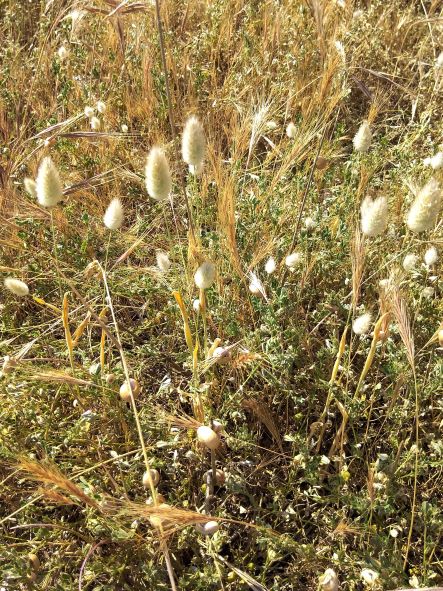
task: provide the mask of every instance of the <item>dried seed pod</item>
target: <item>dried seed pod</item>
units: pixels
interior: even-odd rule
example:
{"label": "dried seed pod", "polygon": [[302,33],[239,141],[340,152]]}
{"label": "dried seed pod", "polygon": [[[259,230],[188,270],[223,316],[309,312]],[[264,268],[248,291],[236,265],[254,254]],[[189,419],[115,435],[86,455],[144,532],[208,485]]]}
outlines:
{"label": "dried seed pod", "polygon": [[197,438],[199,442],[206,446],[209,450],[214,450],[218,448],[220,444],[220,440],[217,434],[214,430],[207,426],[201,425],[197,430]]}
{"label": "dried seed pod", "polygon": [[131,389],[134,399],[138,398],[141,389],[139,384],[136,379],[130,378],[130,389],[127,380],[121,385],[119,393],[120,393],[120,397],[123,401],[127,402],[131,402]]}
{"label": "dried seed pod", "polygon": [[[159,482],[160,478],[160,475],[157,469],[150,469],[150,475],[154,486],[157,486]],[[149,488],[150,486],[149,476],[147,470],[143,475],[143,480],[142,478],[143,485],[145,488]]]}
{"label": "dried seed pod", "polygon": [[[226,477],[224,471],[220,469],[216,469],[216,472],[215,483],[217,486],[221,486],[225,483]],[[203,479],[203,483],[207,483],[210,478],[212,479],[212,470],[209,470],[204,474]]]}

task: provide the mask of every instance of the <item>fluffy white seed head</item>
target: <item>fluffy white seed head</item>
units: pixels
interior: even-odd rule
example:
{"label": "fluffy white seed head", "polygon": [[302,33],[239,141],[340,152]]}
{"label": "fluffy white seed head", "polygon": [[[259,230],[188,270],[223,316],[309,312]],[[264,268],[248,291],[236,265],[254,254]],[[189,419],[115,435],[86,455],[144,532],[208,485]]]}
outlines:
{"label": "fluffy white seed head", "polygon": [[302,261],[302,254],[299,252],[293,252],[285,258],[285,265],[290,269],[288,270],[293,271],[296,267],[300,265]]}
{"label": "fluffy white seed head", "polygon": [[90,106],[86,106],[84,110],[84,115],[90,119],[94,116],[94,108]]}
{"label": "fluffy white seed head", "polygon": [[442,197],[442,192],[438,182],[433,177],[418,193],[408,213],[406,221],[407,225],[411,231],[418,233],[431,229],[435,226],[441,205]]}
{"label": "fluffy white seed head", "polygon": [[432,246],[426,250],[424,257],[425,262],[427,266],[432,266],[437,262],[439,257],[438,252],[434,245]]}
{"label": "fluffy white seed head", "polygon": [[7,289],[15,295],[21,297],[25,296],[29,294],[29,289],[26,283],[20,280],[13,278],[6,278],[4,281],[4,285],[6,289]]}
{"label": "fluffy white seed head", "polygon": [[121,128],[122,133],[127,133],[128,131],[128,126],[125,124],[123,124],[122,123]]}
{"label": "fluffy white seed head", "polygon": [[206,446],[209,450],[214,450],[218,448],[220,444],[220,439],[215,431],[208,426],[202,425],[197,430],[197,438],[199,442]]}
{"label": "fluffy white seed head", "polygon": [[356,318],[353,322],[353,330],[355,333],[360,335],[368,332],[371,324],[372,318],[370,313],[366,313]]}
{"label": "fluffy white seed head", "polygon": [[203,170],[203,162],[200,164],[195,166],[191,164],[189,166],[189,172],[194,176],[199,176],[202,174]]}
{"label": "fluffy white seed head", "polygon": [[358,152],[367,152],[370,147],[372,139],[372,133],[368,121],[363,121],[359,128],[359,129],[353,139],[354,149]]}
{"label": "fluffy white seed head", "polygon": [[443,167],[443,152],[441,151],[440,151],[430,158],[429,163],[432,169],[434,170],[438,170]]}
{"label": "fluffy white seed head", "polygon": [[152,480],[152,484],[153,484],[155,488],[158,484],[160,480],[160,475],[157,469],[152,468],[148,471],[150,472],[145,471],[142,478],[142,483],[145,488],[150,488],[150,483]]}
{"label": "fluffy white seed head", "polygon": [[311,217],[307,217],[304,221],[304,225],[307,231],[312,230],[316,227],[317,224],[315,220]]}
{"label": "fluffy white seed head", "polygon": [[106,104],[102,101],[98,101],[96,104],[97,111],[102,114],[105,113],[106,109]]}
{"label": "fluffy white seed head", "polygon": [[36,198],[37,198],[36,183],[34,179],[27,177],[26,177],[23,182],[24,182],[24,187],[26,191],[31,197]]}
{"label": "fluffy white seed head", "polygon": [[149,195],[154,199],[161,201],[167,200],[171,191],[172,185],[171,176],[167,159],[163,150],[159,146],[154,146],[150,151],[148,155],[145,172],[146,176],[146,188]]}
{"label": "fluffy white seed head", "polygon": [[183,160],[189,165],[193,165],[194,167],[198,167],[202,165],[205,155],[205,136],[203,127],[197,117],[191,115],[186,122],[183,133],[182,140],[182,152]]}
{"label": "fluffy white seed head", "polygon": [[169,270],[171,266],[171,262],[167,253],[163,251],[159,250],[156,253],[156,262],[159,269],[162,273],[167,273]]}
{"label": "fluffy white seed head", "polygon": [[99,118],[95,116],[93,116],[90,120],[91,129],[95,131],[97,131],[99,130],[101,126],[101,122]]}
{"label": "fluffy white seed head", "polygon": [[423,287],[422,293],[423,297],[427,299],[428,299],[432,298],[435,294],[435,290],[433,287],[429,286],[424,288]]}
{"label": "fluffy white seed head", "polygon": [[336,573],[332,568],[328,568],[320,578],[319,580],[320,586],[323,591],[338,591],[339,582],[338,577]]}
{"label": "fluffy white seed head", "polygon": [[368,236],[372,237],[380,235],[386,230],[388,218],[388,205],[386,197],[380,196],[373,200],[369,195],[363,201],[361,207],[361,228],[363,233]]}
{"label": "fluffy white seed head", "polygon": [[69,52],[67,48],[63,45],[58,49],[57,53],[60,60],[61,61],[65,61],[67,58],[69,54]]}
{"label": "fluffy white seed head", "polygon": [[443,68],[443,50],[438,56],[436,59],[435,64],[436,69],[440,69]]}
{"label": "fluffy white seed head", "polygon": [[419,258],[417,255],[410,253],[405,256],[403,262],[403,267],[406,272],[411,272],[416,268]]}
{"label": "fluffy white seed head", "polygon": [[265,266],[265,271],[269,274],[271,274],[275,272],[276,268],[276,262],[274,258],[272,257],[270,257],[266,263]]}
{"label": "fluffy white seed head", "polygon": [[63,189],[59,173],[51,158],[48,156],[43,158],[40,164],[36,180],[36,191],[39,204],[48,208],[53,207],[59,203],[63,196]]}
{"label": "fluffy white seed head", "polygon": [[121,202],[118,198],[114,198],[110,203],[107,208],[103,219],[105,225],[108,229],[113,230],[117,230],[122,226],[124,218],[124,212],[123,207]]}
{"label": "fluffy white seed head", "polygon": [[288,138],[293,139],[296,137],[297,130],[296,125],[292,122],[290,122],[287,126],[286,130],[286,134]]}
{"label": "fluffy white seed head", "polygon": [[200,265],[195,273],[194,278],[196,286],[200,289],[208,289],[212,285],[215,280],[216,272],[215,266],[211,261],[206,261]]}
{"label": "fluffy white seed head", "polygon": [[200,301],[199,299],[195,299],[193,302],[193,309],[197,314],[200,310]]}

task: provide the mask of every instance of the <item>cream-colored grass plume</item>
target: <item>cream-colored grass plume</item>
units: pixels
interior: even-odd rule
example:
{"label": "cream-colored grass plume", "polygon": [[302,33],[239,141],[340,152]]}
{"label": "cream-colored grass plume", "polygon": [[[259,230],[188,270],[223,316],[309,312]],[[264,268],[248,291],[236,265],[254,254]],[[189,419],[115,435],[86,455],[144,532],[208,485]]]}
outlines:
{"label": "cream-colored grass plume", "polygon": [[356,334],[360,335],[364,334],[368,332],[372,321],[372,317],[370,313],[365,313],[354,320],[352,326],[353,330]]}
{"label": "cream-colored grass plume", "polygon": [[428,267],[435,265],[435,264],[438,260],[439,256],[438,252],[435,246],[430,246],[426,251],[424,257],[425,262]]}
{"label": "cream-colored grass plume", "polygon": [[419,259],[417,255],[410,253],[404,257],[403,263],[403,267],[406,272],[412,272],[416,267]]}
{"label": "cream-colored grass plume", "polygon": [[182,140],[182,155],[183,159],[188,165],[192,165],[197,170],[202,166],[205,155],[205,136],[202,124],[200,122],[196,116],[190,116],[186,122],[183,133]]}
{"label": "cream-colored grass plume", "polygon": [[24,282],[15,278],[9,277],[4,280],[4,287],[17,296],[23,297],[29,294],[29,289],[28,285]]}
{"label": "cream-colored grass plume", "polygon": [[154,199],[160,201],[164,201],[168,199],[172,186],[171,176],[167,159],[163,149],[155,145],[150,151],[148,155],[145,172],[146,176],[146,188],[149,195]]}
{"label": "cream-colored grass plume", "polygon": [[24,187],[26,191],[31,197],[36,198],[37,198],[37,196],[36,183],[34,179],[27,177],[25,177],[23,183],[24,183]]}
{"label": "cream-colored grass plume", "polygon": [[94,116],[94,108],[90,106],[86,106],[84,110],[84,115],[90,119]]}
{"label": "cream-colored grass plume", "polygon": [[295,138],[297,133],[297,129],[296,125],[292,122],[290,122],[287,126],[286,130],[286,134],[288,138],[293,139]]}
{"label": "cream-colored grass plume", "polygon": [[169,270],[171,266],[171,262],[167,253],[163,251],[159,250],[157,250],[156,254],[156,258],[157,266],[162,273],[167,273]]}
{"label": "cream-colored grass plume", "polygon": [[267,261],[265,265],[265,269],[266,273],[271,274],[275,272],[277,266],[274,257],[271,256]]}
{"label": "cream-colored grass plume", "polygon": [[369,123],[365,120],[360,126],[356,134],[353,139],[354,149],[358,152],[367,152],[370,147],[372,139],[372,134]]}
{"label": "cream-colored grass plume", "polygon": [[443,152],[439,150],[435,155],[431,157],[425,158],[423,162],[425,166],[429,166],[434,170],[438,170],[443,167]]}
{"label": "cream-colored grass plume", "polygon": [[251,271],[249,274],[250,283],[249,284],[249,288],[250,292],[254,295],[260,296],[267,300],[266,292],[263,284],[257,274]]}
{"label": "cream-colored grass plume", "polygon": [[69,52],[67,48],[63,45],[61,46],[60,46],[57,52],[59,58],[61,62],[65,61],[69,55]]}
{"label": "cream-colored grass plume", "polygon": [[442,197],[442,192],[439,184],[437,180],[432,178],[418,193],[408,213],[406,221],[408,228],[415,233],[419,233],[424,231],[431,230],[435,226],[441,205]]}
{"label": "cream-colored grass plume", "polygon": [[63,188],[59,173],[50,156],[48,156],[43,158],[40,164],[36,180],[36,193],[39,204],[48,208],[56,206],[63,197]]}
{"label": "cream-colored grass plume", "polygon": [[90,120],[91,129],[95,131],[97,131],[99,130],[101,126],[101,122],[99,118],[95,116],[93,116]]}
{"label": "cream-colored grass plume", "polygon": [[105,113],[106,109],[106,104],[102,101],[98,101],[96,104],[97,111],[101,114]]}
{"label": "cream-colored grass plume", "polygon": [[104,224],[107,228],[111,230],[115,230],[119,229],[122,225],[124,220],[124,212],[123,207],[121,202],[119,198],[114,198],[110,203],[107,208],[103,218]]}
{"label": "cream-colored grass plume", "polygon": [[215,266],[211,261],[206,261],[200,265],[195,273],[194,278],[196,286],[200,289],[208,289],[212,285],[215,280],[216,272]]}
{"label": "cream-colored grass plume", "polygon": [[388,205],[386,197],[380,196],[373,200],[371,197],[367,196],[363,201],[361,207],[361,227],[363,234],[372,237],[380,235],[386,230],[388,218]]}
{"label": "cream-colored grass plume", "polygon": [[301,253],[299,252],[293,252],[285,258],[285,264],[291,272],[295,270],[295,268],[301,264],[303,257]]}

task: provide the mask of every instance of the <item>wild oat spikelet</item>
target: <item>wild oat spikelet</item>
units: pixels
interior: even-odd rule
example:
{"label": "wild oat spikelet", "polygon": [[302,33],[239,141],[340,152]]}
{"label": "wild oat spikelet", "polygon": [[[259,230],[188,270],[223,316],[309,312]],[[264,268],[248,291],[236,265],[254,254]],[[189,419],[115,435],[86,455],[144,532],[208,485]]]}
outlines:
{"label": "wild oat spikelet", "polygon": [[183,160],[189,165],[194,166],[197,170],[202,165],[205,155],[205,136],[202,124],[200,122],[196,116],[190,116],[186,122],[183,133],[182,140],[182,152]]}
{"label": "wild oat spikelet", "polygon": [[410,253],[405,256],[403,262],[403,267],[406,272],[411,272],[415,269],[418,262],[418,256],[414,254]]}
{"label": "wild oat spikelet", "polygon": [[425,262],[428,267],[433,266],[437,262],[439,257],[438,252],[434,245],[432,246],[426,250],[424,257]]}
{"label": "wild oat spikelet", "polygon": [[419,233],[424,231],[433,229],[437,220],[442,200],[442,193],[438,181],[432,178],[419,192],[412,205],[407,216],[406,222],[409,229],[414,232]]}
{"label": "wild oat spikelet", "polygon": [[124,212],[123,207],[121,202],[119,198],[114,198],[110,203],[107,208],[103,218],[104,224],[108,229],[113,230],[117,230],[122,226],[124,218]]}
{"label": "wild oat spikelet", "polygon": [[195,273],[194,278],[196,286],[200,289],[208,289],[214,283],[216,273],[215,266],[211,261],[206,261],[200,265]]}
{"label": "wild oat spikelet", "polygon": [[34,179],[27,177],[25,177],[23,183],[24,183],[24,187],[26,191],[31,197],[36,198],[37,198],[36,183]]}
{"label": "wild oat spikelet", "polygon": [[372,139],[372,134],[369,123],[365,120],[360,126],[359,129],[353,139],[354,149],[358,152],[367,152],[370,147]]}
{"label": "wild oat spikelet", "polygon": [[373,200],[371,197],[367,196],[363,201],[361,207],[361,227],[363,234],[372,237],[380,235],[386,230],[387,224],[388,205],[386,197],[381,196]]}
{"label": "wild oat spikelet", "polygon": [[14,294],[20,297],[25,296],[29,294],[29,289],[28,285],[24,282],[20,280],[11,277],[4,280],[4,284],[5,288],[12,292]]}
{"label": "wild oat spikelet", "polygon": [[254,272],[250,271],[249,276],[250,280],[249,287],[250,292],[254,295],[261,296],[266,300],[267,300],[266,292],[263,284],[259,277]]}
{"label": "wild oat spikelet", "polygon": [[146,188],[149,195],[154,199],[159,201],[163,201],[167,200],[171,191],[172,185],[171,177],[168,162],[164,152],[159,146],[154,146],[150,151],[148,155],[145,172],[146,176]]}
{"label": "wild oat spikelet", "polygon": [[167,253],[163,251],[159,250],[157,250],[156,254],[156,258],[157,266],[162,273],[166,273],[170,270],[171,262]]}
{"label": "wild oat spikelet", "polygon": [[59,174],[59,173],[50,156],[48,156],[43,158],[40,164],[36,180],[36,193],[39,204],[48,208],[56,206],[63,197],[63,188]]}
{"label": "wild oat spikelet", "polygon": [[370,313],[365,313],[354,320],[352,326],[353,330],[356,334],[360,335],[364,334],[368,332],[371,324],[372,318]]}

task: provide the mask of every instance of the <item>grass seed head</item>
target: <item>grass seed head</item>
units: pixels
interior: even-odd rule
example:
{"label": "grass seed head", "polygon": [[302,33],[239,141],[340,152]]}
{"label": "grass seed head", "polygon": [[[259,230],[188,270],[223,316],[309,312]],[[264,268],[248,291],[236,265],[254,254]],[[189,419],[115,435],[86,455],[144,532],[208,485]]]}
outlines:
{"label": "grass seed head", "polygon": [[289,269],[290,271],[294,271],[295,268],[301,264],[302,260],[302,254],[299,252],[293,252],[285,258],[285,264]]}
{"label": "grass seed head", "polygon": [[84,110],[84,113],[87,118],[91,119],[94,115],[94,108],[90,106],[86,106]]}
{"label": "grass seed head", "polygon": [[367,152],[371,145],[372,138],[372,134],[369,123],[365,120],[360,126],[356,134],[353,139],[354,149],[358,152]]}
{"label": "grass seed head", "polygon": [[[224,471],[220,469],[216,469],[215,485],[220,486],[224,484],[226,479]],[[213,473],[211,469],[204,473],[203,479],[203,483],[207,483],[209,479],[213,479],[212,478]]]}
{"label": "grass seed head", "polygon": [[163,251],[159,250],[157,250],[156,255],[156,260],[157,266],[162,273],[167,273],[169,270],[171,266],[171,262],[167,253]]}
{"label": "grass seed head", "polygon": [[442,197],[442,192],[439,184],[437,180],[433,178],[419,191],[408,213],[406,223],[410,230],[416,233],[419,233],[427,230],[431,230],[435,226],[441,205]]}
{"label": "grass seed head", "polygon": [[215,265],[209,261],[205,261],[200,265],[195,273],[194,279],[196,286],[200,289],[209,289],[214,282],[216,274]]}
{"label": "grass seed head", "polygon": [[439,256],[438,252],[435,246],[430,246],[426,251],[424,257],[425,262],[428,267],[435,265],[438,260]]}
{"label": "grass seed head", "polygon": [[92,116],[90,120],[91,129],[95,131],[97,131],[99,130],[101,126],[101,122],[99,118],[95,116]]}
{"label": "grass seed head", "polygon": [[363,201],[361,207],[361,227],[363,234],[372,237],[378,236],[386,230],[388,219],[388,205],[386,197],[380,196],[373,200],[371,197],[367,196]]}
{"label": "grass seed head", "polygon": [[182,140],[182,156],[184,161],[189,165],[195,167],[194,170],[198,170],[198,168],[202,166],[205,155],[205,136],[202,124],[200,122],[196,116],[190,116],[186,122],[183,133]]}
{"label": "grass seed head", "polygon": [[402,265],[405,271],[407,272],[411,272],[416,268],[419,258],[416,254],[408,253],[404,258]]}
{"label": "grass seed head", "polygon": [[47,208],[55,207],[63,197],[63,188],[59,173],[50,156],[48,156],[43,158],[40,164],[36,180],[36,193],[39,204]]}
{"label": "grass seed head", "polygon": [[274,257],[270,257],[266,263],[265,265],[265,269],[266,273],[271,274],[275,272],[277,266]]}
{"label": "grass seed head", "polygon": [[34,179],[27,177],[26,177],[23,182],[24,182],[24,187],[27,193],[33,198],[37,198],[37,196],[36,183]]}
{"label": "grass seed head", "polygon": [[13,278],[6,278],[4,281],[4,287],[17,296],[21,297],[25,296],[29,294],[29,289],[28,285],[24,282],[20,280]]}
{"label": "grass seed head", "polygon": [[365,313],[354,320],[352,326],[355,333],[359,335],[365,334],[369,331],[372,320],[371,313]]}
{"label": "grass seed head", "polygon": [[220,444],[220,439],[216,432],[208,426],[202,425],[197,430],[197,437],[198,441],[211,450],[214,450],[218,448]]}
{"label": "grass seed head", "polygon": [[106,110],[106,104],[102,101],[98,101],[96,104],[96,108],[97,110],[100,114],[104,114]]}
{"label": "grass seed head", "polygon": [[63,45],[61,45],[57,52],[59,59],[61,62],[65,61],[68,57],[69,56],[69,52],[67,48]]}
{"label": "grass seed head", "polygon": [[290,122],[287,126],[286,130],[286,134],[288,138],[293,139],[295,138],[297,133],[297,129],[296,125],[292,122]]}
{"label": "grass seed head", "polygon": [[148,155],[145,172],[146,176],[146,188],[149,196],[158,201],[164,201],[168,199],[172,186],[171,176],[167,159],[163,150],[159,146],[154,146],[150,151]]}
{"label": "grass seed head", "polygon": [[115,230],[119,229],[122,225],[124,220],[124,212],[122,204],[119,198],[114,198],[110,203],[107,208],[103,219],[104,224],[107,228],[111,230]]}
{"label": "grass seed head", "polygon": [[443,347],[443,329],[440,329],[438,333],[438,339],[440,347]]}

